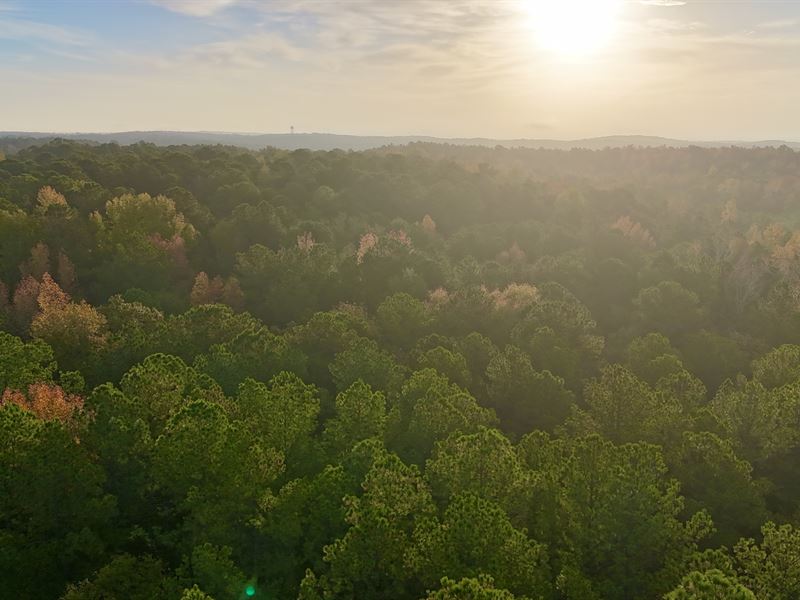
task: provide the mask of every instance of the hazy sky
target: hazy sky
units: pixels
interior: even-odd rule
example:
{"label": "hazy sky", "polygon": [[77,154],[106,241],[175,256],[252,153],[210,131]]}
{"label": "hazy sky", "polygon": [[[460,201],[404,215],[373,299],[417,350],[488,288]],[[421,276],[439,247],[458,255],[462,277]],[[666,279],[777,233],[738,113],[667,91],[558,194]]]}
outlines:
{"label": "hazy sky", "polygon": [[[378,1],[284,0],[257,2],[230,0],[78,1],[0,0],[0,130],[69,131],[113,131],[143,129],[285,132],[293,124],[297,130],[363,134],[421,134],[457,136],[573,138],[612,134],[647,134],[694,139],[800,139],[800,0],[773,1],[695,0],[593,0],[609,8],[596,11],[584,0],[382,0]],[[577,3],[548,30],[541,27],[564,2]],[[579,40],[591,39],[602,27],[602,44],[583,49]]]}

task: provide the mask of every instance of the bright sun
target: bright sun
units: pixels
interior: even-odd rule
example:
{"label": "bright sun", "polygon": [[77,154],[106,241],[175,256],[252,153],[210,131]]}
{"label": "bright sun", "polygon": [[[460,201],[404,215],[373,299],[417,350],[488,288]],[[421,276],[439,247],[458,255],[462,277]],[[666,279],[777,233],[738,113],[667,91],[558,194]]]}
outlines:
{"label": "bright sun", "polygon": [[554,53],[568,57],[577,57],[586,55],[596,51],[607,45],[613,37],[617,28],[618,14],[623,0],[525,0],[525,6],[530,15],[538,42],[542,47]]}

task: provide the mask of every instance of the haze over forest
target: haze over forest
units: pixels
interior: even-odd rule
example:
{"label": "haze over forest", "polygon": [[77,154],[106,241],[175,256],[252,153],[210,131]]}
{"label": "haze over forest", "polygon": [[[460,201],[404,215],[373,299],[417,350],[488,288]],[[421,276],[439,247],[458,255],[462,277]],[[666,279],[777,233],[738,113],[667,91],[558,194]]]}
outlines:
{"label": "haze over forest", "polygon": [[795,600],[800,598],[800,69],[800,9],[792,2],[669,0],[271,0],[126,0],[109,3],[0,0],[0,372],[0,597],[75,600]]}
{"label": "haze over forest", "polygon": [[431,143],[515,148],[552,149],[598,149],[631,146],[640,147],[723,147],[727,146],[750,147],[778,147],[783,145],[793,148],[800,148],[800,143],[781,140],[767,140],[745,141],[738,140],[694,141],[673,139],[650,136],[629,136],[621,135],[571,140],[535,139],[441,138],[426,136],[362,136],[321,133],[243,134],[216,132],[185,132],[155,131],[104,133],[56,133],[6,132],[0,131],[0,147],[10,151],[57,138],[100,143],[132,144],[142,142],[161,145],[202,144],[222,144],[254,149],[272,147],[293,150],[297,149],[326,150],[360,150],[422,142]]}

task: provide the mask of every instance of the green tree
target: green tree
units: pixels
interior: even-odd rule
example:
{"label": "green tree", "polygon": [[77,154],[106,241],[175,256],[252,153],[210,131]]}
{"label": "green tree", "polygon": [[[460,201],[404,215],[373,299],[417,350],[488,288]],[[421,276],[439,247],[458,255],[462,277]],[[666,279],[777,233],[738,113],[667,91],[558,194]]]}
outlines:
{"label": "green tree", "polygon": [[356,381],[361,380],[369,385],[374,389],[385,392],[393,392],[399,389],[406,371],[388,352],[381,350],[376,342],[370,339],[361,338],[354,341],[345,349],[337,354],[329,367],[332,376],[337,390],[343,391]]}
{"label": "green tree", "polygon": [[329,465],[319,473],[305,478],[292,480],[283,486],[259,526],[258,546],[263,550],[253,558],[256,568],[261,572],[267,593],[278,598],[297,597],[300,583],[307,568],[319,572],[324,572],[323,548],[344,535],[349,527],[345,520],[347,511],[341,499],[358,491],[359,480],[343,467]]}
{"label": "green tree", "polygon": [[513,343],[529,354],[533,365],[540,369],[545,369],[564,379],[570,389],[578,389],[581,377],[593,371],[604,346],[604,339],[597,334],[597,326],[586,306],[561,285],[552,283],[539,287],[540,299],[532,306],[528,315],[515,326],[511,333]]}
{"label": "green tree", "polygon": [[715,390],[728,378],[735,378],[737,374],[746,371],[747,365],[747,356],[737,340],[706,330],[701,330],[686,334],[681,344],[681,348],[687,368],[701,379],[708,389]]}
{"label": "green tree", "polygon": [[567,416],[574,400],[573,394],[564,387],[564,380],[553,375],[548,371],[535,372],[527,355],[517,347],[507,346],[503,353],[496,354],[491,360],[486,369],[486,377],[488,384],[488,395],[504,429],[515,436],[523,435],[535,429],[551,430],[562,423]]}
{"label": "green tree", "polygon": [[752,480],[750,464],[736,457],[730,442],[708,432],[684,432],[680,444],[665,451],[671,475],[680,481],[682,492],[686,498],[687,511],[692,512],[702,509],[709,511],[717,530],[710,541],[715,544],[731,544],[743,536],[754,535],[766,516],[766,510],[759,486]]}
{"label": "green tree", "polygon": [[586,386],[585,392],[586,412],[578,408],[569,425],[578,431],[599,433],[615,443],[621,443],[641,441],[665,442],[675,438],[685,426],[685,418],[682,411],[682,407],[677,398],[663,395],[658,395],[643,381],[622,365],[612,365],[603,369],[600,378],[591,380]]}
{"label": "green tree", "polygon": [[248,522],[258,515],[259,507],[271,497],[270,485],[284,467],[281,454],[250,439],[242,427],[228,419],[220,406],[201,400],[197,400],[189,403],[169,419],[164,431],[154,443],[152,474],[153,482],[168,499],[163,508],[172,512],[172,519],[178,519],[171,534],[180,536],[172,542],[181,548],[191,548],[206,541],[218,545],[240,547],[249,531]]}
{"label": "green tree", "polygon": [[481,407],[469,393],[448,381],[446,377],[431,369],[414,372],[403,386],[395,405],[390,412],[387,430],[387,442],[390,448],[395,449],[404,459],[420,464],[428,457],[436,441],[445,439],[456,432],[465,433],[475,432],[482,426],[490,426],[496,424],[496,418],[491,410]]}
{"label": "green tree", "polygon": [[237,256],[235,272],[240,282],[245,298],[245,306],[268,324],[284,324],[308,318],[316,311],[330,305],[329,301],[335,297],[333,277],[335,273],[335,255],[320,244],[308,250],[297,248],[284,248],[274,251],[257,243]]}
{"label": "green tree", "polygon": [[664,596],[664,600],[756,600],[756,596],[747,588],[718,570],[711,570],[703,572],[693,571],[684,577],[678,587]]}
{"label": "green tree", "polygon": [[775,388],[796,382],[800,377],[800,346],[785,344],[776,348],[754,361],[752,365],[753,379],[759,382],[767,388]]}
{"label": "green tree", "polygon": [[800,532],[790,525],[778,525],[768,521],[761,529],[763,538],[760,544],[750,538],[740,540],[734,548],[735,562],[740,581],[755,593],[757,599],[784,600],[798,597],[800,590]]}
{"label": "green tree", "polygon": [[656,331],[662,333],[670,338],[683,333],[695,331],[703,321],[704,316],[699,297],[676,281],[663,281],[655,286],[642,289],[634,301],[640,326],[643,331]]}
{"label": "green tree", "polygon": [[204,543],[193,548],[190,554],[186,556],[176,573],[177,578],[185,585],[193,584],[193,588],[198,588],[198,585],[212,596],[220,598],[238,598],[246,584],[246,577],[239,567],[231,559],[232,549],[228,547],[218,547],[208,543]]}
{"label": "green tree", "polygon": [[428,325],[429,319],[425,305],[417,299],[406,293],[397,293],[387,297],[377,308],[376,313],[377,325],[384,339],[392,346],[405,349],[411,348],[424,333]]}
{"label": "green tree", "polygon": [[302,467],[303,457],[306,457],[312,442],[312,435],[317,428],[320,403],[316,388],[303,382],[298,376],[288,372],[281,372],[265,384],[248,379],[240,385],[234,412],[252,439],[258,440],[288,457],[293,466]]}
{"label": "green tree", "polygon": [[464,578],[458,581],[445,577],[441,579],[441,586],[438,590],[429,592],[424,600],[526,600],[506,590],[495,588],[493,579],[485,574],[475,578]]}
{"label": "green tree", "polygon": [[712,413],[720,422],[729,436],[733,439],[737,453],[750,462],[756,464],[786,454],[800,443],[800,431],[793,424],[800,409],[800,398],[797,384],[770,390],[766,389],[760,382],[739,377],[735,382],[727,381],[720,387],[709,406]]}
{"label": "green tree", "polygon": [[514,518],[519,518],[529,497],[532,481],[520,462],[512,445],[506,437],[497,430],[481,428],[478,432],[451,437],[437,443],[433,456],[426,464],[425,474],[430,483],[435,497],[442,503],[454,495],[470,492],[496,503]]}
{"label": "green tree", "polygon": [[354,383],[346,390],[338,394],[335,401],[336,412],[335,416],[327,421],[323,434],[323,440],[330,452],[334,456],[350,450],[358,441],[372,437],[383,439],[386,423],[386,403],[382,392],[373,392],[370,386],[359,380]]}
{"label": "green tree", "polygon": [[67,582],[88,576],[100,563],[104,556],[116,507],[114,499],[103,491],[105,475],[72,433],[59,420],[43,421],[12,403],[0,405],[0,536],[0,587],[6,595],[17,598],[56,597],[63,591]]}
{"label": "green tree", "polygon": [[180,600],[214,600],[214,598],[204,592],[196,585],[191,588],[184,589],[183,593],[181,596]]}
{"label": "green tree", "polygon": [[158,343],[160,347],[190,363],[199,355],[206,353],[212,346],[228,344],[241,335],[246,341],[251,336],[256,336],[264,329],[259,321],[247,313],[235,313],[231,307],[220,304],[193,307],[185,312],[168,317],[158,338]]}
{"label": "green tree", "polygon": [[303,375],[305,371],[305,357],[295,349],[291,348],[285,338],[271,332],[264,326],[256,326],[251,329],[244,330],[231,339],[220,344],[212,345],[206,353],[197,357],[194,364],[198,370],[207,373],[217,381],[227,393],[233,394],[241,382],[248,377],[265,382],[282,371],[290,371]]}
{"label": "green tree", "polygon": [[372,466],[362,483],[363,493],[361,497],[348,496],[345,500],[349,528],[344,536],[325,548],[326,567],[319,576],[308,571],[299,596],[304,600],[317,597],[363,598],[367,600],[388,598],[418,598],[423,589],[416,575],[406,565],[406,555],[411,547],[415,521],[435,514],[435,508],[428,489],[415,465],[407,466],[395,455],[387,455]]}
{"label": "green tree", "polygon": [[169,418],[178,412],[188,401],[201,399],[220,404],[225,404],[224,394],[215,381],[209,377],[186,365],[180,358],[159,353],[148,356],[143,362],[131,368],[121,379],[119,389],[129,400],[138,417],[142,418],[148,425],[153,439],[161,433]]}
{"label": "green tree", "polygon": [[659,333],[651,333],[632,340],[626,351],[626,362],[631,371],[651,386],[655,386],[660,379],[681,372],[683,368],[679,353],[665,336]]}
{"label": "green tree", "polygon": [[0,331],[0,390],[10,389],[15,390],[26,390],[29,385],[35,383],[52,381],[56,366],[52,349],[43,340],[35,340],[26,342],[8,333]]}
{"label": "green tree", "polygon": [[478,577],[482,574],[491,575],[500,587],[534,598],[549,598],[551,594],[547,552],[543,546],[528,538],[525,531],[515,529],[504,512],[499,506],[472,493],[463,493],[453,497],[445,510],[441,523],[437,518],[421,519],[414,532],[414,547],[407,560],[419,574],[425,586],[434,586],[444,572],[456,578]]}
{"label": "green tree", "polygon": [[135,288],[151,292],[157,295],[172,287],[179,274],[187,278],[189,273],[183,272],[186,265],[185,245],[196,237],[196,231],[177,210],[173,201],[163,196],[125,194],[107,202],[104,215],[95,212],[92,217],[97,237],[98,253],[103,259],[95,271],[98,289],[105,297]]}
{"label": "green tree", "polygon": [[315,313],[307,322],[294,328],[286,333],[291,345],[298,348],[308,359],[309,381],[326,388],[334,387],[333,376],[329,367],[335,356],[356,344],[361,336],[367,334],[370,326],[364,315],[350,311],[339,310]]}
{"label": "green tree", "polygon": [[460,352],[440,346],[436,346],[417,355],[416,360],[417,367],[421,370],[427,368],[434,369],[444,375],[454,383],[465,388],[471,387],[472,377],[466,359]]}
{"label": "green tree", "polygon": [[84,580],[76,585],[70,585],[61,600],[173,600],[181,592],[178,583],[173,576],[166,572],[162,562],[151,556],[138,557],[125,554],[115,557],[106,565],[96,572],[91,579]]}
{"label": "green tree", "polygon": [[695,513],[686,521],[681,520],[685,506],[676,481],[667,479],[667,468],[658,447],[642,443],[617,445],[598,436],[552,441],[546,434],[536,432],[524,437],[517,450],[524,464],[531,470],[539,483],[529,528],[534,538],[548,545],[552,555],[559,557],[555,566],[561,588],[577,590],[585,597],[647,599],[665,593],[674,586],[697,547],[697,543],[709,534],[712,526],[706,513]]}

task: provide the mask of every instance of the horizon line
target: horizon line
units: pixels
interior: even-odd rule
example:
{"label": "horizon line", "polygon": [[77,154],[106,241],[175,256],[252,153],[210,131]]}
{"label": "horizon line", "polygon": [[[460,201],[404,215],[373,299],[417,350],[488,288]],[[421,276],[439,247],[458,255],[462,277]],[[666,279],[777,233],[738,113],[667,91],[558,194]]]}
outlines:
{"label": "horizon line", "polygon": [[610,138],[646,138],[693,143],[739,143],[780,142],[790,144],[800,144],[798,140],[783,138],[763,137],[750,139],[742,138],[692,138],[670,137],[656,134],[620,133],[583,137],[564,138],[548,137],[498,137],[476,136],[444,136],[428,134],[373,134],[339,133],[320,131],[267,132],[207,130],[158,129],[132,129],[128,130],[98,131],[40,131],[18,130],[0,130],[0,136],[56,136],[146,134],[170,133],[175,134],[197,134],[234,135],[251,137],[264,136],[296,136],[319,135],[356,138],[427,138],[446,141],[451,140],[477,140],[507,142],[524,141],[569,142],[599,140]]}

